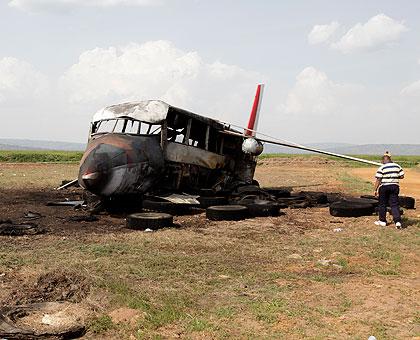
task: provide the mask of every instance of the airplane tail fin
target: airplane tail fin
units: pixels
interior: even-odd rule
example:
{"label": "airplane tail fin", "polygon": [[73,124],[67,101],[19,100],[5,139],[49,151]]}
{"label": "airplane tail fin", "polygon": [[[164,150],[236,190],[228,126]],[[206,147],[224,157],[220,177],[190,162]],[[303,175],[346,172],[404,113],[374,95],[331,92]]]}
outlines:
{"label": "airplane tail fin", "polygon": [[247,129],[244,131],[245,135],[250,136],[255,136],[257,128],[259,116],[261,105],[263,94],[264,88],[264,84],[258,84],[252,109],[249,119]]}

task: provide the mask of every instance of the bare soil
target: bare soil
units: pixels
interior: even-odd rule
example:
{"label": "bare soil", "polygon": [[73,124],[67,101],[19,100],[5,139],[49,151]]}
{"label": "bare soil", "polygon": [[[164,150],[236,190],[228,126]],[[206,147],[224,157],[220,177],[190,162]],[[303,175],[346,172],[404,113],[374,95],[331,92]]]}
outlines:
{"label": "bare soil", "polygon": [[[378,339],[413,339],[420,336],[419,219],[418,211],[405,212],[407,229],[400,231],[390,227],[380,229],[372,224],[376,217],[340,218],[329,216],[328,208],[286,209],[283,216],[232,222],[207,221],[204,214],[175,217],[177,227],[148,233],[126,229],[124,216],[100,215],[96,222],[73,222],[68,218],[85,213],[70,208],[45,206],[48,201],[81,198],[81,190],[54,191],[63,179],[74,179],[78,165],[48,164],[0,164],[0,218],[24,223],[27,211],[39,212],[43,217],[34,221],[49,230],[46,234],[16,237],[0,237],[0,303],[5,306],[33,301],[64,301],[80,303],[88,330],[85,339],[117,339],[172,338],[206,339],[210,338],[365,339],[374,334]],[[344,172],[367,179],[376,169],[360,168],[343,168],[342,164],[321,158],[308,160],[297,159],[266,159],[257,166],[256,177],[262,186],[294,186],[295,190],[346,191],[348,186],[340,178]],[[415,189],[420,182],[409,170],[403,193],[420,197]]]}
{"label": "bare soil", "polygon": [[[410,168],[408,169],[404,169],[405,174],[405,178],[400,182],[400,194],[420,198],[420,168]],[[374,177],[375,173],[374,169],[368,168],[356,168],[351,170],[352,174],[361,178],[367,181],[374,182]]]}

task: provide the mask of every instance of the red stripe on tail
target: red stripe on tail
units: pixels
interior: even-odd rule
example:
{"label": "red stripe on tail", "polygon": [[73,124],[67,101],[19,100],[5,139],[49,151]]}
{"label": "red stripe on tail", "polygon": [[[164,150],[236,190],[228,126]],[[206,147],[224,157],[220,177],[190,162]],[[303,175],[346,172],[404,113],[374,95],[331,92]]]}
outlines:
{"label": "red stripe on tail", "polygon": [[257,127],[259,115],[261,104],[263,93],[264,85],[260,83],[257,87],[257,88],[252,109],[249,120],[247,128],[245,131],[245,135],[250,136],[255,136],[255,131],[251,131],[257,129]]}

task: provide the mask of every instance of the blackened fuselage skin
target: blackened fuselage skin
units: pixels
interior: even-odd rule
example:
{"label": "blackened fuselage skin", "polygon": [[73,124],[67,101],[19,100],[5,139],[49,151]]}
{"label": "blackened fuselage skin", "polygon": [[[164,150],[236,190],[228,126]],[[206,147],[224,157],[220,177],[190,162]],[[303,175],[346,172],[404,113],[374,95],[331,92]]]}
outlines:
{"label": "blackened fuselage skin", "polygon": [[97,195],[106,197],[133,194],[142,194],[148,191],[158,180],[164,169],[164,159],[163,152],[160,146],[160,140],[158,135],[137,135],[106,133],[108,134],[96,135],[90,139],[86,150],[81,160],[78,179],[80,186]]}

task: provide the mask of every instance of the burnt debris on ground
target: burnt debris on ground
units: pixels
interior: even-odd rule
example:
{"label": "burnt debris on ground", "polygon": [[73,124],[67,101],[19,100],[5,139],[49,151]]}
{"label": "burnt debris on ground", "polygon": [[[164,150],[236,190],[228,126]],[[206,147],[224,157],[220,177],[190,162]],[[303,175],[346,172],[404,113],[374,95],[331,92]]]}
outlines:
{"label": "burnt debris on ground", "polygon": [[83,318],[86,311],[78,304],[89,294],[90,286],[88,280],[77,273],[57,270],[42,274],[34,281],[23,283],[13,291],[5,301],[1,301],[0,316],[0,336],[9,339],[72,339],[82,336],[86,330]]}
{"label": "burnt debris on ground", "polygon": [[38,225],[39,224],[29,222],[25,223],[16,223],[11,220],[0,220],[0,236],[15,236],[32,235],[36,235],[46,233],[46,229]]}

